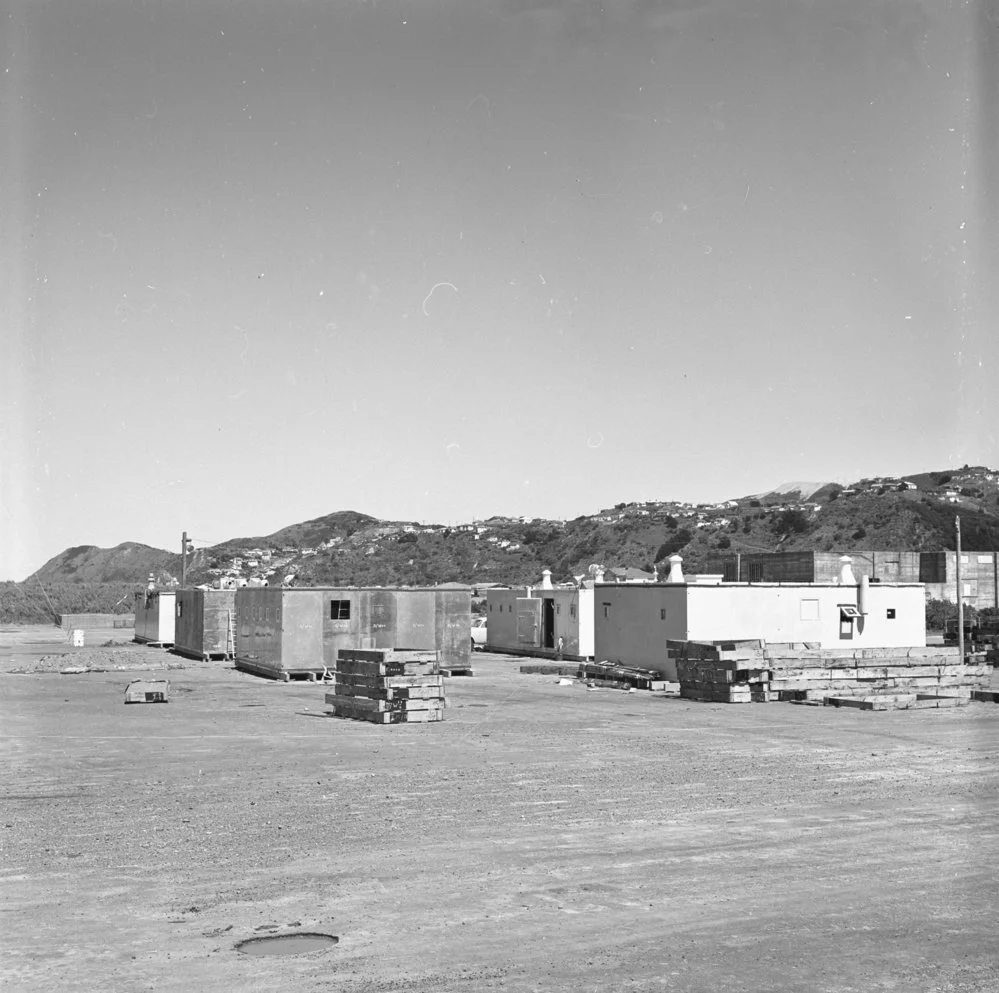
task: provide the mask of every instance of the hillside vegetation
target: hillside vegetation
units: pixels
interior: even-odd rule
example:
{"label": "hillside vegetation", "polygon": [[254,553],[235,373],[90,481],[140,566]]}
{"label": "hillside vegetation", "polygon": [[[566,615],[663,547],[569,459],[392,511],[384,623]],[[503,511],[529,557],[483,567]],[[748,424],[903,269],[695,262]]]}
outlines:
{"label": "hillside vegetation", "polygon": [[36,581],[20,583],[6,582],[0,583],[0,623],[58,624],[61,615],[75,613],[107,613],[122,614],[131,613],[134,605],[133,595],[143,584],[127,582],[99,583],[64,582],[41,585]]}
{"label": "hillside vegetation", "polygon": [[[266,577],[273,585],[292,575],[297,585],[434,585],[442,582],[536,584],[543,568],[550,568],[557,582],[584,575],[591,564],[665,572],[670,554],[682,554],[685,572],[719,571],[724,560],[739,552],[818,550],[844,553],[856,549],[931,551],[955,547],[954,515],[961,515],[963,546],[970,550],[999,550],[999,472],[983,466],[860,481],[846,488],[835,484],[786,484],[771,492],[704,506],[677,502],[625,503],[568,521],[496,517],[452,527],[380,520],[356,511],[340,511],[281,529],[269,535],[234,539],[196,552],[188,561],[189,582],[208,583],[225,574],[235,578]],[[79,593],[71,606],[60,591],[60,610],[109,610],[101,583],[143,584],[151,572],[161,583],[180,576],[180,555],[129,541],[111,550],[85,546],[65,550],[31,576],[19,596],[38,613],[38,584],[75,587]],[[808,489],[807,498],[793,487]]]}

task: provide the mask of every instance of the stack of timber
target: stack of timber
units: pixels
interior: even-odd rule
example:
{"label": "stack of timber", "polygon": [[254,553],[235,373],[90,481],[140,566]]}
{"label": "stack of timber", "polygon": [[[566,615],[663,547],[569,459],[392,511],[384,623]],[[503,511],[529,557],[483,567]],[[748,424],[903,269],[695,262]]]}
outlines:
{"label": "stack of timber", "polygon": [[667,640],[667,655],[676,664],[681,698],[709,702],[736,703],[770,702],[778,698],[770,685],[770,671],[762,643],[757,641],[703,643]]}
{"label": "stack of timber", "polygon": [[656,691],[666,691],[669,684],[658,671],[652,670],[603,661],[604,662],[583,662],[578,667],[577,678],[584,679],[591,685],[642,689]]}
{"label": "stack of timber", "polygon": [[722,642],[709,643],[668,641],[667,648],[670,659],[675,662],[680,682],[680,695],[689,699],[736,703],[784,701],[819,705],[848,706],[871,710],[934,708],[967,704],[989,682],[988,669],[983,657],[968,656],[963,662],[956,648],[944,647],[822,649],[804,643]]}
{"label": "stack of timber", "polygon": [[981,659],[963,662],[956,648],[941,646],[934,647],[847,649],[805,649],[773,644],[766,647],[771,673],[771,685],[782,700],[856,706],[860,704],[841,704],[843,700],[864,701],[870,705],[862,709],[907,709],[954,705],[940,700],[968,703],[974,690],[983,688],[988,682],[987,668]]}
{"label": "stack of timber", "polygon": [[380,724],[423,723],[443,720],[445,697],[443,679],[435,652],[393,649],[340,649],[333,673],[333,692],[325,694],[325,701],[333,710],[335,716]]}

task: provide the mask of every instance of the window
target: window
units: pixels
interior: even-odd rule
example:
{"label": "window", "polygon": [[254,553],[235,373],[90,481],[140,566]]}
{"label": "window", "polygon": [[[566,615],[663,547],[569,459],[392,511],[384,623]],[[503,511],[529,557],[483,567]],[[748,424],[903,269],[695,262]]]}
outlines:
{"label": "window", "polygon": [[661,621],[665,621],[666,617],[666,612],[665,608],[661,608],[660,611],[660,617]]}
{"label": "window", "polygon": [[816,599],[802,599],[800,602],[800,619],[803,621],[817,621],[820,619],[819,608],[819,601]]}
{"label": "window", "polygon": [[763,582],[763,574],[764,568],[763,563],[748,563],[748,582]]}
{"label": "window", "polygon": [[892,620],[896,619],[896,612],[895,608],[887,608],[886,613],[886,620]]}
{"label": "window", "polygon": [[603,616],[608,619],[609,616],[609,611],[611,604],[607,602],[603,602],[602,607],[603,605]]}
{"label": "window", "polygon": [[330,620],[349,620],[351,615],[350,610],[351,603],[349,599],[347,600],[330,600]]}
{"label": "window", "polygon": [[992,555],[981,555],[981,554],[977,556],[977,562],[980,564],[991,564],[992,560]]}
{"label": "window", "polygon": [[840,626],[839,637],[844,640],[850,640],[853,638],[854,620],[860,617],[860,613],[856,606],[845,604],[839,604],[840,618]]}
{"label": "window", "polygon": [[960,556],[960,560],[962,564],[966,564],[969,562],[969,558],[967,554],[963,554]]}
{"label": "window", "polygon": [[576,607],[573,603],[570,606],[570,617],[575,618],[576,616]]}

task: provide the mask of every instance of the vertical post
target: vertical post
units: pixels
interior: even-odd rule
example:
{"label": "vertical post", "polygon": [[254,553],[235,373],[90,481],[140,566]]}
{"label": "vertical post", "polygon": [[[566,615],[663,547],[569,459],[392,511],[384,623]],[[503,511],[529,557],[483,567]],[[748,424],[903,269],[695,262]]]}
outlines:
{"label": "vertical post", "polygon": [[958,514],[955,519],[956,531],[956,568],[957,616],[959,659],[962,664],[965,658],[964,645],[964,620],[963,597],[961,566],[961,527],[960,518]]}
{"label": "vertical post", "polygon": [[188,538],[185,530],[182,534],[182,559],[181,582],[181,588],[186,588],[186,575],[187,565],[186,558],[187,554]]}
{"label": "vertical post", "polygon": [[741,552],[736,551],[736,558],[735,582],[741,582]]}

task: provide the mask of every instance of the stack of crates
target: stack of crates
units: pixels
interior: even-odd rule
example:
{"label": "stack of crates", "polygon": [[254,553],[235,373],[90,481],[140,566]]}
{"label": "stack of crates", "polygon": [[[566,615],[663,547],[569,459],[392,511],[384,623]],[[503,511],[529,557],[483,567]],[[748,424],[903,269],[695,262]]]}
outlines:
{"label": "stack of crates", "polygon": [[444,687],[436,652],[395,649],[340,649],[333,673],[333,691],[325,696],[326,704],[332,708],[335,716],[381,724],[441,722],[445,705]]}

